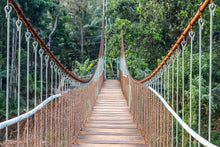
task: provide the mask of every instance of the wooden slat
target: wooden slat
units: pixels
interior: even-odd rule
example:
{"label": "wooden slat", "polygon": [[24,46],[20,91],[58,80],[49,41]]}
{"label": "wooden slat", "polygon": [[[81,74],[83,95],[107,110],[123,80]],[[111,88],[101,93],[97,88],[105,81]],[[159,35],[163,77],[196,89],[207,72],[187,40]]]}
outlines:
{"label": "wooden slat", "polygon": [[119,81],[115,80],[106,80],[97,100],[96,104],[93,108],[92,114],[88,117],[87,122],[84,127],[80,134],[78,142],[80,146],[85,146],[85,147],[89,146],[94,147],[104,146],[106,147],[111,146],[116,147],[131,146],[135,147],[135,146],[139,147],[145,146],[145,142],[143,137],[141,135],[140,130],[137,129],[137,124],[133,121],[133,117],[128,108],[127,103],[121,91],[120,85]]}

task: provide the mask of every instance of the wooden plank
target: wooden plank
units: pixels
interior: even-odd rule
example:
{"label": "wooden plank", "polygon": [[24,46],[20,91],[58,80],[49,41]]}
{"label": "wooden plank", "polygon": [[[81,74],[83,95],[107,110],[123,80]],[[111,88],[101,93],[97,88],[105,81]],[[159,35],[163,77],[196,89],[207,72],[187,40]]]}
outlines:
{"label": "wooden plank", "polygon": [[125,146],[127,147],[131,146],[135,147],[135,146],[139,147],[145,146],[145,142],[143,138],[139,129],[137,129],[137,124],[133,121],[133,117],[128,108],[127,103],[121,91],[120,85],[119,81],[115,80],[109,80],[105,81],[102,89],[98,97],[95,105],[91,114],[87,119],[87,121],[83,129],[79,134],[80,134],[78,142],[80,146],[94,146],[98,147],[100,146],[111,147],[111,146],[115,147],[119,146],[121,147]]}

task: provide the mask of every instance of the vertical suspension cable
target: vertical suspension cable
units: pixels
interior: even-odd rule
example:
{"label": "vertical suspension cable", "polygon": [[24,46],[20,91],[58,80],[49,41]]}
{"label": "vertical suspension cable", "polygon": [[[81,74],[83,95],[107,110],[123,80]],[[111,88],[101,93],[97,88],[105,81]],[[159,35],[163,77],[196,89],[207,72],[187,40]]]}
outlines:
{"label": "vertical suspension cable", "polygon": [[[170,58],[167,64],[167,69],[168,67],[167,72],[168,72],[167,75],[167,85],[168,83],[167,88],[167,102],[169,106],[169,99],[170,99],[169,95],[170,85],[169,87],[170,79],[169,81],[170,77],[169,79],[170,73],[170,60],[171,62]],[[166,119],[167,123],[167,146],[169,146],[169,111],[167,114],[167,121]]]}
{"label": "vertical suspension cable", "polygon": [[[61,143],[62,146],[64,142],[63,143],[64,139],[64,103],[62,99],[61,104],[61,141],[62,145]],[[61,77],[61,84],[60,84],[62,91],[61,93],[64,94],[64,89],[65,91],[64,87],[65,89],[64,85],[65,87],[65,76],[64,72],[62,72]],[[62,80],[64,80],[63,82],[62,84]]]}
{"label": "vertical suspension cable", "polygon": [[[9,65],[10,67],[9,63],[10,57],[9,58],[10,52],[10,15],[12,8],[9,4],[8,2],[4,9],[6,14],[7,22],[7,72],[6,87],[6,121],[8,120],[9,116]],[[8,127],[6,127],[6,147],[7,147],[8,143]]]}
{"label": "vertical suspension cable", "polygon": [[70,81],[70,77],[67,78],[67,83],[68,97],[68,102],[67,100],[68,108],[68,119],[67,117],[68,123],[68,140],[70,141],[68,141],[70,144],[68,145],[71,145],[71,123],[70,124],[71,114],[71,103],[70,94],[69,87]]}
{"label": "vertical suspension cable", "polygon": [[[154,100],[155,104],[155,125],[156,139],[155,137],[156,141],[156,146],[158,146],[158,115],[157,102],[156,95],[154,99],[156,100]],[[158,84],[158,73],[156,74],[155,83],[155,87],[156,91],[160,90],[158,88],[159,85]]]}
{"label": "vertical suspension cable", "polygon": [[[37,52],[38,42],[36,41],[35,40],[32,44],[34,49],[35,55],[35,63],[34,61],[35,65],[35,79],[34,86],[35,84],[34,89],[34,105],[36,108],[37,104]],[[34,147],[36,147],[36,132],[37,130],[36,131],[37,127],[36,129],[37,122],[36,121],[37,117],[35,113],[34,118]]]}
{"label": "vertical suspension cable", "polygon": [[[159,110],[161,109],[157,109],[157,139],[158,137],[157,142],[157,147],[159,144],[160,139],[160,135],[159,132],[160,134],[159,129],[159,119],[160,121],[159,112],[160,114]],[[160,93],[160,79],[159,81],[162,69],[158,74],[158,83],[157,81],[158,85],[158,93]],[[157,98],[157,102],[160,102],[158,100]],[[156,104],[159,105],[159,103]]]}
{"label": "vertical suspension cable", "polygon": [[[173,54],[172,63],[172,107],[174,110],[174,73],[175,59],[175,54]],[[171,136],[172,134],[172,139],[171,144],[172,142],[172,147],[174,146],[174,141],[173,143],[174,138],[173,133],[173,115],[172,117],[172,132]]]}
{"label": "vertical suspension cable", "polygon": [[[190,129],[192,126],[192,67],[193,55],[192,57],[193,53],[193,44],[195,33],[196,32],[192,31],[189,33],[189,35],[191,39],[191,43],[190,58]],[[191,147],[191,135],[189,135],[189,146]]]}
{"label": "vertical suspension cable", "polygon": [[[25,34],[27,45],[27,113],[29,110],[29,55],[30,45],[29,47],[31,34],[28,30]],[[28,147],[29,145],[29,140],[28,142],[29,136],[29,131],[28,133],[29,129],[28,131],[29,127],[29,120],[27,117],[27,130],[26,145]]]}
{"label": "vertical suspension cable", "polygon": [[210,61],[209,65],[210,63],[209,68],[209,116],[208,131],[208,141],[211,142],[211,112],[212,96],[212,51],[213,35],[213,18],[216,7],[217,6],[213,3],[209,5],[210,15]]}
{"label": "vertical suspension cable", "polygon": [[[61,108],[60,103],[56,104],[59,105],[59,109],[57,110],[60,111],[56,113],[58,113],[58,126],[59,124],[58,129],[58,133],[57,131],[58,137],[58,141],[60,144],[61,140],[61,137],[60,139],[61,135],[61,122],[60,124],[61,118],[60,120],[61,114],[61,110],[60,106]],[[59,76],[58,83],[59,81],[58,86],[58,90],[60,93],[61,79],[61,70],[59,67],[58,72],[58,78]],[[60,100],[59,98],[58,103]],[[62,90],[61,93],[62,95]],[[58,145],[59,147],[59,144]]]}
{"label": "vertical suspension cable", "polygon": [[[148,88],[148,98],[149,96],[148,103],[148,111],[149,109],[148,116],[148,136],[147,134],[148,137],[147,138],[150,143],[150,139],[151,127],[149,127],[151,123],[151,105],[152,107],[151,102],[151,93]],[[151,83],[151,79],[149,82],[149,87],[152,87]]]}
{"label": "vertical suspension cable", "polygon": [[[55,112],[54,116],[55,114],[54,119],[55,117],[54,126],[54,134],[55,132],[54,139],[54,143],[55,147],[56,147],[56,143],[57,133],[57,128],[58,130],[56,123],[57,125],[57,114],[58,116],[57,111],[57,99],[55,99]],[[55,63],[54,67],[55,75],[55,90],[54,90],[56,94],[58,93],[57,90],[57,77],[58,67]]]}
{"label": "vertical suspension cable", "polygon": [[[198,126],[198,133],[200,136],[201,132],[201,97],[202,93],[201,88],[202,84],[201,86],[202,73],[201,75],[202,58],[202,34],[203,26],[205,22],[206,21],[202,18],[200,18],[198,22],[199,22],[199,111]],[[197,144],[199,144],[198,146],[200,147],[200,143]]]}
{"label": "vertical suspension cable", "polygon": [[[18,105],[17,112],[18,117],[20,114],[20,85],[21,79],[20,81],[21,75],[21,36],[22,38],[21,34],[21,30],[22,22],[18,17],[18,20],[16,22],[17,29],[19,33],[18,48],[18,98],[17,105]],[[17,126],[17,146],[19,147],[20,143],[20,124],[18,121]]]}
{"label": "vertical suspension cable", "polygon": [[[50,115],[51,119],[50,128],[50,146],[54,145],[52,144],[53,140],[52,136],[53,138],[52,132],[53,134],[53,99],[51,102],[51,111],[50,109],[51,113],[51,117]],[[53,94],[53,76],[54,62],[52,61],[50,61],[51,75],[51,97]]]}
{"label": "vertical suspension cable", "polygon": [[[176,112],[178,116],[179,112],[179,57],[181,52],[180,52],[178,49],[176,54],[177,58],[177,68],[176,77],[177,75],[176,80],[176,86],[177,84],[176,88],[177,86],[176,97]],[[179,126],[178,121],[176,121],[176,147],[178,147],[178,138],[179,140],[178,133],[178,124]]]}
{"label": "vertical suspension cable", "polygon": [[[44,51],[42,48],[39,50],[40,60],[40,80],[41,84],[40,89],[40,101],[42,104],[43,98],[43,57]],[[42,147],[43,138],[42,134],[43,136],[43,130],[42,126],[43,128],[42,123],[42,110],[41,108],[40,119],[40,147]]]}
{"label": "vertical suspension cable", "polygon": [[66,110],[65,116],[66,114],[65,120],[66,118],[66,137],[68,141],[66,142],[69,142],[69,135],[68,137],[69,133],[69,105],[68,107],[69,99],[68,90],[67,92],[68,88],[67,90],[68,86],[68,76],[66,76],[66,89],[67,95],[66,104],[65,109],[66,107],[65,111]]}
{"label": "vertical suspension cable", "polygon": [[[46,100],[48,97],[48,67],[49,55],[45,55],[46,70]],[[46,114],[45,123],[45,146],[47,146],[47,138],[48,140],[47,135],[47,128],[48,114],[47,115],[48,109],[46,104],[45,108],[46,106],[45,110],[46,108],[45,116]]]}
{"label": "vertical suspension cable", "polygon": [[[163,94],[163,75],[164,69],[162,69],[161,72],[161,78],[160,76],[161,82],[161,97]],[[160,138],[161,142],[160,140],[160,147],[162,144],[162,136],[163,132],[162,128],[164,127],[161,127],[160,130]],[[161,120],[160,125],[162,122],[162,117],[159,119],[161,119],[160,122]],[[161,110],[163,107],[163,105],[160,106],[162,107]],[[161,113],[160,115],[162,115]]]}
{"label": "vertical suspension cable", "polygon": [[[184,90],[185,92],[184,88],[185,90],[184,85],[184,69],[185,71],[184,62],[184,54],[185,48],[187,44],[187,43],[185,40],[181,42],[182,48],[182,119],[184,122],[184,110],[185,104],[184,106],[185,100],[184,96],[185,98],[185,93]],[[182,147],[184,147],[184,128],[182,128]]]}
{"label": "vertical suspension cable", "polygon": [[[156,122],[155,109],[155,98],[154,93],[152,98],[153,104],[152,103],[153,107],[153,115],[152,113],[153,117],[153,123],[152,121],[153,125],[153,137],[154,135],[153,140],[153,145],[155,143],[156,137]],[[157,90],[156,89],[156,77],[154,77],[153,82],[153,89]]]}
{"label": "vertical suspension cable", "polygon": [[[164,82],[163,86],[164,84],[164,89],[163,98],[166,99],[166,75],[167,65],[164,65]],[[163,124],[164,128],[163,126],[164,130],[163,129],[164,133],[164,137],[163,135],[164,141],[163,142],[163,146],[165,146],[165,141],[166,143],[165,139],[166,141],[165,137],[166,125],[165,127],[166,122],[165,124],[166,120],[165,122],[166,118],[166,110],[164,106],[164,126]]]}

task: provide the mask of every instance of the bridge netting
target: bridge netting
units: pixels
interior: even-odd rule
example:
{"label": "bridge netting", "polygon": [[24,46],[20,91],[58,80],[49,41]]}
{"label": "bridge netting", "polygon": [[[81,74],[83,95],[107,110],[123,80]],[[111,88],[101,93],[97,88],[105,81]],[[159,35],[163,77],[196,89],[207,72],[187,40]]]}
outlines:
{"label": "bridge netting", "polygon": [[[27,18],[26,18],[18,4],[13,0],[8,0],[5,9],[7,21],[7,59],[6,114],[6,120],[0,123],[0,138],[1,146],[70,146],[74,143],[77,144],[77,137],[80,130],[85,122],[87,117],[91,111],[104,81],[104,44],[105,40],[104,33],[105,19],[103,19],[103,24],[102,37],[97,64],[94,72],[90,79],[82,79],[68,71],[54,55],[40,37]],[[212,50],[213,18],[216,6],[213,1],[206,0],[200,7],[197,13],[182,34],[160,65],[147,77],[139,81],[132,78],[127,67],[124,48],[123,31],[121,33],[121,38],[120,79],[122,91],[127,100],[130,109],[146,142],[146,146],[191,146],[193,145],[216,146],[211,143],[211,126],[212,78]],[[208,79],[209,83],[209,108],[207,128],[207,132],[208,139],[201,135],[201,102],[201,98],[203,94],[201,91],[201,85],[202,81],[201,70],[202,34],[205,21],[202,15],[205,9],[209,9],[210,17],[210,44],[209,49],[210,53],[209,68],[209,75]],[[9,77],[10,68],[9,64],[10,56],[10,40],[11,12],[15,10],[18,16],[16,23],[18,34],[18,73],[17,116],[11,118],[9,115]],[[192,112],[192,95],[193,53],[193,49],[196,35],[198,35],[199,54],[199,85],[198,112],[198,130],[192,128],[193,115]],[[27,80],[27,96],[27,100],[26,113],[21,114],[20,107],[21,107],[20,96],[21,87],[20,82],[22,78]],[[27,52],[27,77],[21,77],[21,48],[26,48]],[[34,83],[34,97],[30,99],[29,90],[30,83],[29,74],[30,72],[35,72]],[[190,67],[189,97],[187,95],[186,87],[184,84],[187,76],[184,70],[187,63]],[[30,61],[29,56],[30,48],[34,48],[35,57],[32,71],[30,69]],[[199,34],[194,32],[193,28],[198,20]],[[190,49],[190,58],[185,58],[184,54],[187,49]],[[30,100],[34,100],[34,109],[29,106]],[[22,34],[25,34],[25,39],[22,44]],[[191,112],[188,114],[183,113],[187,110]],[[190,117],[189,121],[186,121],[185,117]]]}
{"label": "bridge netting", "polygon": [[[141,80],[137,80],[133,79],[129,72],[126,62],[123,35],[123,31],[121,31],[121,46],[120,69],[120,80],[123,93],[127,100],[131,111],[146,141],[147,146],[187,146],[216,146],[211,143],[212,135],[212,122],[216,123],[218,121],[212,119],[212,103],[213,99],[212,90],[212,80],[213,44],[213,19],[216,6],[213,1],[206,0],[200,7],[197,13],[191,20],[189,24],[178,39],[164,59],[150,75]],[[209,54],[209,61],[208,76],[203,76],[202,72],[202,68],[205,64],[202,60],[202,53],[208,50]],[[210,45],[204,47],[203,42],[203,37],[202,37],[205,25],[205,19],[208,19],[209,27],[209,39]],[[205,114],[202,107],[201,98],[207,96],[208,106],[207,114]],[[202,84],[203,80],[209,81],[209,89],[207,93],[202,90]],[[198,70],[198,90],[196,87],[197,83],[192,81],[193,77],[197,74]],[[209,9],[205,12],[210,13],[210,18],[204,18],[203,15],[205,9]],[[192,63],[196,60],[199,60],[198,68]],[[197,101],[197,105],[193,105],[193,101]],[[194,28],[198,28],[198,33],[196,33]],[[196,53],[198,53],[198,58],[194,58]],[[202,120],[206,119],[207,121],[202,124]],[[193,121],[197,123],[196,125],[192,125]],[[196,92],[199,96],[193,96]],[[184,70],[189,70],[189,74]],[[185,85],[186,82],[189,85]],[[204,129],[206,130],[204,134]]]}
{"label": "bridge netting", "polygon": [[[97,64],[94,72],[89,79],[82,79],[68,71],[50,50],[43,40],[32,26],[29,20],[25,16],[21,8],[14,0],[10,0],[5,7],[5,11],[7,20],[7,76],[6,99],[6,121],[0,123],[0,129],[1,133],[0,140],[0,146],[72,146],[72,144],[76,143],[78,134],[90,112],[101,89],[104,78],[104,62],[103,58],[104,52],[104,27],[103,27],[100,47]],[[10,47],[11,28],[9,27],[15,22],[11,22],[11,17],[12,11],[15,11],[18,17],[15,23],[18,31],[18,51],[17,49],[18,56],[17,60],[18,64],[17,107],[17,116],[10,117],[9,113],[10,109],[9,104],[9,91],[10,53],[11,52]],[[27,58],[26,65],[26,77],[21,76],[21,71],[25,69],[21,64],[21,50],[25,48],[26,50]],[[30,88],[30,72],[34,74],[34,96],[30,94],[29,86]],[[26,87],[27,95],[21,95],[21,85],[21,80],[27,80]],[[27,100],[26,113],[20,108],[25,106],[21,102],[21,97],[26,97]],[[30,50],[34,49],[34,60],[30,59]],[[105,21],[103,18],[103,26],[105,25]],[[25,40],[22,39],[24,34]]]}

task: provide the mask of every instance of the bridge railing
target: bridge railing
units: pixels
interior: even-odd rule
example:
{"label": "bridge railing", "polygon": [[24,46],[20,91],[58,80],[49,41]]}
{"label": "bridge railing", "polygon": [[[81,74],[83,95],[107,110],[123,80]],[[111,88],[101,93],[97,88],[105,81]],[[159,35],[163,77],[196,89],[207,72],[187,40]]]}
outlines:
{"label": "bridge railing", "polygon": [[[158,67],[147,77],[139,81],[133,79],[128,70],[125,57],[123,35],[122,33],[122,43],[120,69],[120,77],[122,90],[128,102],[131,111],[146,140],[147,145],[160,146],[194,146],[198,145],[211,146],[216,146],[211,143],[214,139],[212,136],[212,130],[218,130],[212,123],[216,123],[217,120],[212,119],[212,105],[213,101],[212,88],[213,55],[212,57],[213,51],[217,52],[217,46],[213,47],[213,20],[216,7],[213,1],[207,0],[200,6],[198,11],[170,51]],[[209,40],[209,45],[202,44],[204,37],[202,37],[204,29],[209,29],[209,39],[206,37],[204,38]],[[201,103],[207,100],[208,106],[204,107]],[[206,17],[209,12],[210,14],[209,21]],[[210,57],[204,59],[204,53]],[[208,69],[204,70],[204,65],[208,65]],[[208,23],[209,28],[205,24],[205,18]],[[205,84],[208,85],[206,89],[204,88]],[[209,9],[209,11],[204,12],[205,9]],[[193,31],[198,29],[198,33]],[[197,81],[193,81],[193,77]],[[198,19],[198,26],[196,23]]]}
{"label": "bridge railing", "polygon": [[[7,52],[6,83],[5,87],[6,95],[6,108],[0,108],[2,110],[6,111],[5,117],[1,123],[0,121],[0,146],[72,146],[73,142],[77,144],[77,136],[93,106],[100,90],[104,79],[104,62],[103,58],[104,48],[104,26],[102,32],[102,37],[97,65],[93,75],[88,79],[82,79],[67,70],[50,50],[43,40],[32,26],[29,20],[25,16],[20,7],[14,0],[8,0],[6,3],[5,9],[7,24]],[[16,77],[17,84],[13,86],[15,90],[14,95],[14,99],[10,98],[10,78]],[[18,17],[16,22],[10,20],[15,20],[11,15],[14,9]],[[11,47],[11,41],[17,41],[18,49]],[[18,40],[13,38],[10,33],[18,33]],[[11,65],[17,63],[17,72],[15,72]],[[16,61],[11,61],[16,54],[17,53]],[[17,104],[12,107],[9,103],[13,102]],[[32,58],[31,52],[35,55]],[[105,23],[103,19],[103,27]],[[13,113],[9,113],[12,111],[16,111]],[[16,26],[12,28],[11,26]]]}

